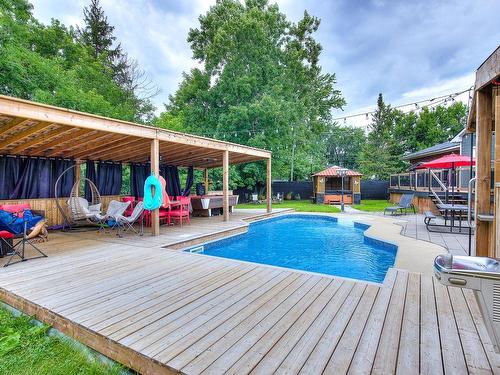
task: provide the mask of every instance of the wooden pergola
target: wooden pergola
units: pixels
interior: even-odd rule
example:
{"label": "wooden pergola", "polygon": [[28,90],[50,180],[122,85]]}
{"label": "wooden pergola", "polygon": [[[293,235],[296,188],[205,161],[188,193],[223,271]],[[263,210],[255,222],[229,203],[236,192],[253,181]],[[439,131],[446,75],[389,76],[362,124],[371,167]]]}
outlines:
{"label": "wooden pergola", "polygon": [[[500,128],[500,45],[481,65],[476,71],[475,90],[467,125],[468,131],[476,133],[476,178],[475,201],[476,223],[476,255],[481,256],[500,257]],[[494,188],[493,201],[491,191],[492,184]],[[492,153],[492,145],[494,149],[494,160]]]}
{"label": "wooden pergola", "polygon": [[[192,167],[205,170],[205,185],[208,192],[208,168],[223,167],[223,218],[226,222],[229,218],[229,165],[267,160],[267,211],[271,212],[271,152],[265,150],[217,140],[104,117],[56,107],[11,97],[0,95],[0,154],[36,157],[56,157],[80,160],[111,161],[124,163],[139,162],[151,162],[151,173],[158,177],[160,162],[181,167]],[[152,212],[152,231],[154,235],[159,235],[159,211]]]}

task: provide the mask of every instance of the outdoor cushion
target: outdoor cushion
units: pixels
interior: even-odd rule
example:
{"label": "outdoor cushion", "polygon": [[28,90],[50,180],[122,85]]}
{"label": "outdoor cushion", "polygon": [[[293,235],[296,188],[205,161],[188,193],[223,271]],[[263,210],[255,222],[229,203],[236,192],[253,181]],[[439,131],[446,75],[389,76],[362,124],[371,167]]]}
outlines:
{"label": "outdoor cushion", "polygon": [[19,217],[11,213],[6,211],[0,210],[0,230],[5,230],[11,232],[15,234],[21,234],[24,230],[24,226],[25,220],[27,223],[27,228],[30,228],[38,223],[42,218],[41,216],[34,216],[30,210],[24,210],[24,217]]}
{"label": "outdoor cushion", "polygon": [[25,203],[21,204],[12,204],[0,205],[0,210],[6,211],[15,214],[19,217],[23,217],[25,209],[26,210],[30,210],[31,208],[29,204],[28,203]]}
{"label": "outdoor cushion", "polygon": [[7,239],[11,239],[15,237],[16,236],[12,233],[4,230],[1,230],[0,233],[0,238]]}

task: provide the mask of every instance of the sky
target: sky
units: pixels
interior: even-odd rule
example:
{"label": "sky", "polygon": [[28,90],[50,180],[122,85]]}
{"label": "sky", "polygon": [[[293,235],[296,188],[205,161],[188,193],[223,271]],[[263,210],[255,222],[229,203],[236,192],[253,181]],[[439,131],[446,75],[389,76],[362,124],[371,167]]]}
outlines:
{"label": "sky", "polygon": [[[316,36],[323,48],[320,63],[324,72],[336,74],[338,88],[347,102],[345,108],[333,112],[334,117],[346,118],[343,123],[365,127],[369,120],[364,116],[348,118],[353,114],[373,111],[379,93],[383,93],[385,100],[394,106],[410,103],[404,110],[413,109],[415,102],[468,89],[474,84],[474,71],[500,44],[500,24],[497,16],[500,12],[500,0],[310,0],[277,0],[281,10],[292,21],[298,21],[305,10],[321,19],[321,24]],[[101,0],[101,5],[115,29],[115,34],[126,52],[140,63],[161,91],[154,101],[160,113],[169,96],[174,94],[185,72],[198,65],[186,40],[189,29],[198,27],[198,15],[206,13],[215,0]],[[82,9],[91,1],[32,0],[35,16],[44,23],[49,23],[51,18],[60,19],[65,25],[82,25]],[[467,91],[455,99],[467,102],[469,95]]]}

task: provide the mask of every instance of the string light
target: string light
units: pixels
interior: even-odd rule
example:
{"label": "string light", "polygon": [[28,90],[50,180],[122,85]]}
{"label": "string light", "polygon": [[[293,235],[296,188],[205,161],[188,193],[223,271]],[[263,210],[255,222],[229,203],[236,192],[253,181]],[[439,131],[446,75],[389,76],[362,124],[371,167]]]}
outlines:
{"label": "string light", "polygon": [[[393,109],[399,109],[411,106],[415,107],[409,110],[400,110],[404,114],[421,112],[421,110],[432,109],[442,104],[446,106],[449,101],[456,102],[455,98],[460,95],[469,92],[468,101],[472,101],[472,97],[471,92],[473,87],[453,93],[418,101],[391,107]],[[226,133],[230,138],[234,133],[234,137],[242,133],[247,133],[249,137],[259,134],[264,136],[266,132],[262,129],[246,130],[235,130],[227,132],[208,132],[197,134],[201,136],[211,136],[216,137],[221,135],[224,140],[226,137]],[[345,125],[348,119],[364,116],[367,122],[369,119],[369,115],[373,115],[377,111],[375,110],[370,112],[366,112],[340,117],[332,118],[332,121],[338,121],[342,120]],[[368,131],[369,125],[361,126]],[[291,126],[290,129],[293,133],[295,127]],[[279,129],[275,129],[276,134],[279,134]],[[423,103],[432,103],[431,105],[427,104],[420,106]]]}

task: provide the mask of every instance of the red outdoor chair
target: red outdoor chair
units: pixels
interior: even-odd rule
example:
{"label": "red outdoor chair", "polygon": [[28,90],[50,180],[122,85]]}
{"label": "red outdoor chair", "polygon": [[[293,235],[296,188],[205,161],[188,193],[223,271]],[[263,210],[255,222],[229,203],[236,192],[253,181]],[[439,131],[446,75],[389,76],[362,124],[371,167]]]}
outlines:
{"label": "red outdoor chair", "polygon": [[190,207],[191,201],[190,197],[178,197],[179,204],[170,208],[167,212],[168,217],[167,218],[167,222],[169,226],[172,221],[178,221],[182,227],[184,220],[190,225]]}
{"label": "red outdoor chair", "polygon": [[130,216],[134,210],[135,206],[135,197],[131,196],[123,196],[121,199],[122,202],[130,202],[130,204],[129,206],[124,213],[125,216]]}

